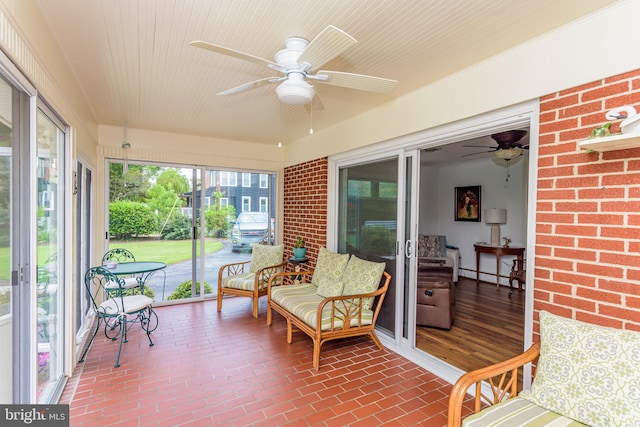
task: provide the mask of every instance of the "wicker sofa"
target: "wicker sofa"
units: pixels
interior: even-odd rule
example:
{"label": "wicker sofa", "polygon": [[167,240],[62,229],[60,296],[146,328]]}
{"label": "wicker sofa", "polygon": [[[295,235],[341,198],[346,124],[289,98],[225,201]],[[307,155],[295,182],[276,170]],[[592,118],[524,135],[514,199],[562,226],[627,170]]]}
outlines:
{"label": "wicker sofa", "polygon": [[337,254],[320,247],[315,269],[307,271],[281,272],[272,276],[269,281],[268,292],[267,325],[271,325],[274,310],[287,320],[287,342],[291,344],[294,327],[313,339],[313,368],[319,370],[321,347],[325,341],[356,336],[369,336],[379,348],[384,349],[375,332],[375,324],[392,276],[384,271],[385,263],[367,261],[348,254]]}
{"label": "wicker sofa", "polygon": [[[463,375],[455,384],[450,397],[448,427],[525,426],[535,427],[546,426],[640,426],[640,332],[603,327],[561,317],[542,311],[540,315],[540,344],[535,344],[523,354],[504,362]],[[518,395],[518,371],[521,366],[537,360],[536,373],[530,390],[521,391]],[[473,409],[474,414],[462,420],[462,410],[467,390],[473,387],[475,394]],[[491,389],[490,393],[482,386],[482,382]]]}

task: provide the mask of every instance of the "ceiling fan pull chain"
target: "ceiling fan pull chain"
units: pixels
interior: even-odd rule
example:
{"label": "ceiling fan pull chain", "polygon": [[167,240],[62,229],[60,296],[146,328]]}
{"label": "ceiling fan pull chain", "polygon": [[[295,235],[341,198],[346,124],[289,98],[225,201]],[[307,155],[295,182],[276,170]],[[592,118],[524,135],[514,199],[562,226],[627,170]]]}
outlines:
{"label": "ceiling fan pull chain", "polygon": [[313,108],[311,108],[309,109],[310,113],[310,125],[309,134],[312,135],[313,135]]}
{"label": "ceiling fan pull chain", "polygon": [[507,173],[506,177],[505,184],[504,188],[507,188],[510,176],[510,161],[508,160],[506,160],[507,166]]}

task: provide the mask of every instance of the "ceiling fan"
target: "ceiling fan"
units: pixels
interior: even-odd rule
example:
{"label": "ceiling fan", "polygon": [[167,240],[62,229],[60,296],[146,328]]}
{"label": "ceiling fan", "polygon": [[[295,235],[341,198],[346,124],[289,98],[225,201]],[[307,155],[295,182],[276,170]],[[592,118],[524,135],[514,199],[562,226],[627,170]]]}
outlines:
{"label": "ceiling fan", "polygon": [[341,54],[357,42],[354,38],[345,32],[333,26],[329,25],[310,42],[300,37],[290,37],[285,42],[285,49],[279,51],[274,55],[275,62],[240,51],[202,41],[193,41],[189,44],[195,47],[263,65],[281,74],[281,76],[269,77],[249,82],[223,91],[217,94],[222,96],[235,94],[273,83],[280,83],[276,88],[276,92],[279,98],[283,103],[296,105],[305,105],[309,109],[318,110],[323,109],[322,102],[309,81],[355,89],[390,94],[395,87],[398,81],[379,77],[337,71],[319,70],[319,68]]}
{"label": "ceiling fan", "polygon": [[[519,141],[527,134],[527,130],[510,130],[493,134],[490,136],[498,144],[495,147],[485,146],[485,148],[492,148],[491,150],[483,151],[464,155],[461,157],[466,157],[484,153],[493,152],[496,157],[508,161],[521,156],[524,154],[524,150],[529,149],[529,143],[524,144]],[[481,148],[482,146],[472,145],[466,145],[465,147]]]}

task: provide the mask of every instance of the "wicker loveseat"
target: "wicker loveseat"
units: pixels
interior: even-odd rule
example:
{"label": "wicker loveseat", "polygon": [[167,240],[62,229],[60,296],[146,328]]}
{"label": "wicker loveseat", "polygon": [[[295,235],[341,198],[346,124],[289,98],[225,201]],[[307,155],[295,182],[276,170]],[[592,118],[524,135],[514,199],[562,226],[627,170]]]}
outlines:
{"label": "wicker loveseat", "polygon": [[[535,344],[523,354],[504,362],[463,375],[455,384],[450,397],[448,427],[522,426],[529,427],[552,426],[600,426],[604,427],[625,426],[633,427],[640,426],[640,332],[603,327],[561,317],[542,311],[540,315],[540,345]],[[537,360],[537,367],[535,377],[530,390],[523,391],[518,395],[518,371],[521,366]],[[472,386],[475,392],[474,414],[462,420],[462,408],[466,393]],[[490,385],[491,393],[482,393],[482,382]]]}
{"label": "wicker loveseat", "polygon": [[321,345],[330,340],[363,335],[369,336],[379,348],[384,349],[375,332],[375,324],[391,278],[384,270],[385,264],[363,260],[355,256],[333,253],[324,248],[320,248],[315,270],[306,271],[282,272],[274,275],[269,279],[268,294],[267,324],[272,325],[272,311],[276,311],[287,320],[287,342],[292,343],[293,326],[313,339],[313,368],[319,369]]}

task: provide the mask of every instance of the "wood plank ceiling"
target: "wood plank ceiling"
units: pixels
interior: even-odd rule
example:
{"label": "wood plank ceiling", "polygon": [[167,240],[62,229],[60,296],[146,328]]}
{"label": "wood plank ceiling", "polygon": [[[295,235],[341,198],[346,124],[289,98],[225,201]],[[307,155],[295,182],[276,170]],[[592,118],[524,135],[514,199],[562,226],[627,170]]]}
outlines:
{"label": "wood plank ceiling", "polygon": [[218,92],[250,81],[277,75],[266,67],[192,47],[189,41],[202,40],[271,59],[289,36],[300,36],[311,40],[330,23],[358,39],[357,44],[322,68],[398,79],[399,84],[390,96],[319,84],[315,84],[326,109],[313,113],[314,128],[318,130],[382,104],[454,72],[581,17],[614,2],[610,0],[495,0],[491,1],[461,0],[326,0],[320,1],[282,0],[37,0],[87,99],[97,122],[103,124],[276,144],[281,131],[283,143],[306,136],[310,120],[309,114],[303,106],[282,105],[282,114],[273,84],[231,96],[215,96]]}

